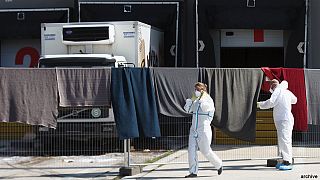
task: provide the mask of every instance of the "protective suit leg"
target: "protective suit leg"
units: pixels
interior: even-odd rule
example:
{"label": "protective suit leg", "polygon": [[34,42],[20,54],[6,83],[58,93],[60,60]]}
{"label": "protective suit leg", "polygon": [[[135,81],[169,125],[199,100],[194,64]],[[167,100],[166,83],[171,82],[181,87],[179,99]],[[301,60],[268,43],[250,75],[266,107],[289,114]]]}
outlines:
{"label": "protective suit leg", "polygon": [[204,155],[207,160],[209,160],[209,161],[214,167],[218,169],[221,167],[222,167],[222,161],[212,150],[210,146],[212,137],[212,134],[211,129],[210,131],[201,133],[201,134],[198,139],[198,144],[200,152]]}
{"label": "protective suit leg", "polygon": [[198,146],[196,138],[194,137],[194,133],[190,132],[189,136],[188,153],[189,169],[190,174],[193,173],[193,174],[197,174],[198,172],[198,158],[197,154]]}
{"label": "protective suit leg", "polygon": [[278,140],[279,151],[280,151],[284,161],[289,161],[289,163],[292,163],[292,138],[293,122],[292,122],[289,120],[283,120],[281,121],[277,121],[275,122],[277,130]]}
{"label": "protective suit leg", "polygon": [[282,157],[282,153],[280,147],[280,142],[281,144],[280,139],[280,134],[281,134],[279,130],[278,129],[280,128],[279,125],[280,127],[279,123],[275,122],[275,124],[277,132],[277,140],[278,150],[278,154],[276,154]]}

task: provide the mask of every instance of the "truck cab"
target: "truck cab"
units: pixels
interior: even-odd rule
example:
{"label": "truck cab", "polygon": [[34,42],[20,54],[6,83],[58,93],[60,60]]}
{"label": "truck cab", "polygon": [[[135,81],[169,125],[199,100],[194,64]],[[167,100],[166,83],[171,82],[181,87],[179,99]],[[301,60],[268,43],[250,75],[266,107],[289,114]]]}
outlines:
{"label": "truck cab", "polygon": [[[116,139],[117,135],[115,123],[112,108],[104,106],[89,106],[83,107],[79,106],[71,107],[58,107],[57,129],[51,129],[44,127],[39,127],[39,133],[41,133],[41,137],[45,137],[46,140],[50,139],[50,142],[59,139],[84,142],[102,140],[107,138],[112,139]],[[130,67],[123,56],[115,56],[108,54],[65,54],[63,55],[50,55],[42,56],[39,60],[38,68],[94,68],[115,67],[113,68]]]}

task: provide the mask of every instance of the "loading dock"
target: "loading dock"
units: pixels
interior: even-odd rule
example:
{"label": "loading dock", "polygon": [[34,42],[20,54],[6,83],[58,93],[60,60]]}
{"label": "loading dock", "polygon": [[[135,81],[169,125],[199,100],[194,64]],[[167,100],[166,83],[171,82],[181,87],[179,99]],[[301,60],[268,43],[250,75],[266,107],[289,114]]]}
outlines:
{"label": "loading dock", "polygon": [[[198,67],[257,67],[261,66],[278,67],[292,67],[301,68],[305,66],[305,56],[296,49],[300,42],[306,42],[306,25],[307,13],[306,2],[303,0],[283,0],[281,1],[273,0],[245,1],[233,0],[228,1],[218,0],[213,1],[205,0],[199,0],[197,9],[198,15],[198,38],[206,43],[206,48],[202,51],[198,51],[199,57]],[[260,34],[257,39],[254,39],[256,33]],[[262,61],[254,59],[263,57]]]}
{"label": "loading dock", "polygon": [[49,0],[44,2],[37,0],[31,0],[29,1],[4,1],[0,2],[0,19],[5,20],[5,23],[0,30],[0,66],[5,67],[34,67],[38,61],[40,53],[40,40],[41,28],[40,24],[43,22],[67,22],[72,21],[74,4],[73,0]]}
{"label": "loading dock", "polygon": [[182,62],[178,62],[178,60],[181,56],[181,52],[180,41],[181,34],[179,34],[180,24],[179,20],[180,18],[180,7],[181,9],[180,1],[111,1],[83,0],[79,0],[79,22],[106,21],[139,21],[150,25],[158,28],[164,32],[164,54],[159,56],[163,56],[165,60],[165,64],[163,66],[178,66]]}

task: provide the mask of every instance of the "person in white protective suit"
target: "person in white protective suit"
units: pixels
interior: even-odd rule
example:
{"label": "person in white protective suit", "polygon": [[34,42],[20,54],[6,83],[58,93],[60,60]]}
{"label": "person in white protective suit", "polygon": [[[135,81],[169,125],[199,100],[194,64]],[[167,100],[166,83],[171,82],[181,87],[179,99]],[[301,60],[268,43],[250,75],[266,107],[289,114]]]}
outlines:
{"label": "person in white protective suit", "polygon": [[258,102],[257,107],[261,109],[266,109],[273,108],[273,115],[274,121],[277,131],[278,142],[279,152],[283,159],[283,162],[276,165],[276,168],[282,170],[292,170],[292,132],[294,124],[294,118],[292,112],[291,114],[292,104],[297,104],[297,98],[288,88],[288,82],[284,80],[279,85],[279,81],[274,78],[271,82],[271,86],[269,91],[272,93],[271,97],[267,100],[262,102]]}
{"label": "person in white protective suit", "polygon": [[214,115],[215,109],[213,100],[207,92],[207,86],[203,83],[199,82],[195,84],[195,91],[194,95],[191,99],[187,99],[184,107],[185,111],[190,112],[188,113],[193,113],[192,124],[190,131],[189,137],[188,152],[189,170],[190,174],[184,177],[187,178],[197,177],[198,169],[198,161],[197,152],[198,148],[203,155],[212,163],[214,167],[218,169],[218,176],[222,173],[223,168],[222,164],[222,160],[213,152],[210,146],[212,138],[212,133],[210,125]]}

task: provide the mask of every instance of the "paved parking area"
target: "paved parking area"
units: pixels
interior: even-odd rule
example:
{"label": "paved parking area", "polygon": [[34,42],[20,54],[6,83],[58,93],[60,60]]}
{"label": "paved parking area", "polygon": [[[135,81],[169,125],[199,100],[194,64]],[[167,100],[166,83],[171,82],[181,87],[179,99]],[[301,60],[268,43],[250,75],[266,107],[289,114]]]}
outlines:
{"label": "paved parking area", "polygon": [[[100,156],[70,156],[48,157],[27,157],[18,156],[14,157],[0,157],[0,180],[5,179],[13,180],[56,179],[94,179],[98,180],[103,179],[120,179],[119,174],[119,164],[110,165],[108,158]],[[238,153],[238,155],[247,154],[250,148],[250,153],[261,154],[264,147],[246,147],[248,148],[226,150],[217,148],[215,150],[220,157],[223,157],[224,169],[222,175],[218,176],[216,170],[199,154],[200,161],[198,179],[209,179],[238,180],[269,179],[267,180],[278,179],[320,179],[320,157],[296,157],[293,170],[289,171],[281,171],[277,170],[273,167],[266,167],[267,159],[259,158],[232,160],[234,153]],[[152,164],[145,166],[142,173],[132,176],[123,177],[122,179],[184,179],[184,176],[188,174],[188,165],[186,161],[187,154],[187,150],[183,149],[172,154]],[[313,154],[320,153],[320,148],[306,149],[308,148],[295,148],[296,153],[301,150],[307,154],[311,150]],[[116,159],[120,161],[113,161],[119,163],[123,157],[120,153],[119,155],[110,156]],[[108,164],[108,166],[103,166],[103,164]]]}

